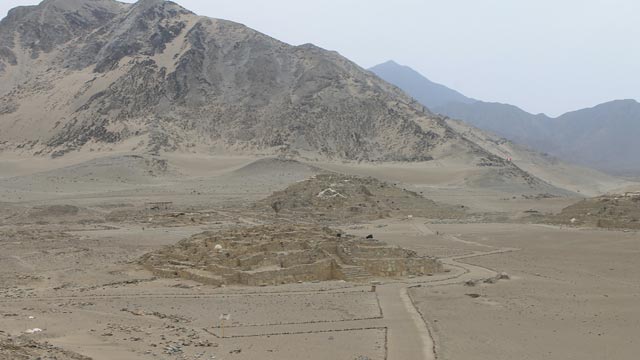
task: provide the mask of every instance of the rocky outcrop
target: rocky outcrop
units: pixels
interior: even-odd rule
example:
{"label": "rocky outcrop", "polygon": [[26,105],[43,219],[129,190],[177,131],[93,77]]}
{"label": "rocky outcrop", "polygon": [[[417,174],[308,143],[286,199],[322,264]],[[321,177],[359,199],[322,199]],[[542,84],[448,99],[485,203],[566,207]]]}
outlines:
{"label": "rocky outcrop", "polygon": [[15,55],[11,55],[11,49],[17,46],[28,51],[31,57],[36,58],[43,52],[47,53],[77,37],[90,32],[102,26],[129,5],[110,0],[45,0],[38,6],[26,6],[15,8],[9,11],[7,17],[0,22],[0,50],[0,58],[16,65]]}

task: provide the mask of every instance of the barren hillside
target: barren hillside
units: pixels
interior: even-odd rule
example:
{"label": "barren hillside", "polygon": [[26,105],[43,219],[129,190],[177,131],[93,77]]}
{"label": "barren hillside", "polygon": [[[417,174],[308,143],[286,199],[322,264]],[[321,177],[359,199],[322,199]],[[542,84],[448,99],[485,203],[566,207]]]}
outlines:
{"label": "barren hillside", "polygon": [[184,151],[281,152],[304,155],[365,160],[429,160],[437,150],[455,145],[467,152],[479,151],[459,137],[438,117],[430,113],[405,94],[336,53],[311,45],[291,46],[237,23],[198,16],[174,3],[160,0],[142,0],[132,5],[106,0],[47,0],[37,6],[16,8],[0,24],[1,65],[0,70],[0,141],[4,150],[59,156],[74,150]]}

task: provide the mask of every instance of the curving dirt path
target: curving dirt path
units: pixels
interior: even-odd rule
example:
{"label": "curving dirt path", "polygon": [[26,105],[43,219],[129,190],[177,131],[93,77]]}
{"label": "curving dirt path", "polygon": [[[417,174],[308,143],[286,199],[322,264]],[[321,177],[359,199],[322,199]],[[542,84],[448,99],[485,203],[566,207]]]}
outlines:
{"label": "curving dirt path", "polygon": [[[408,294],[408,284],[397,284],[404,309],[400,310],[398,306],[392,310],[395,316],[405,316],[403,332],[392,337],[393,331],[389,328],[389,359],[421,359],[434,360],[438,358],[437,347],[426,319],[419,313]],[[442,263],[450,268],[458,269],[457,273],[447,278],[428,280],[421,279],[415,282],[415,286],[436,287],[463,283],[469,280],[476,280],[494,277],[499,273],[493,269],[466,263],[461,260],[475,257],[506,253],[521,250],[514,248],[497,248],[484,244],[463,240],[451,235],[445,235],[446,239],[471,245],[489,248],[489,251],[475,251],[470,254],[439,259]],[[432,235],[436,233],[423,222],[413,219],[411,224],[420,235]],[[387,289],[393,288],[391,284],[381,288],[380,294]],[[413,325],[411,330],[406,318],[411,318]],[[381,296],[380,306],[384,303]]]}
{"label": "curving dirt path", "polygon": [[[498,273],[496,270],[476,265],[469,264],[461,260],[477,257],[507,253],[521,250],[517,248],[499,248],[484,244],[472,241],[463,240],[453,235],[448,234],[443,236],[445,239],[470,245],[488,248],[488,251],[474,251],[470,254],[448,257],[439,259],[444,265],[458,269],[458,273],[448,278],[442,279],[435,279],[432,281],[421,281],[420,283],[430,286],[441,286],[462,283],[468,280],[484,279],[496,276]],[[412,225],[416,231],[422,235],[431,235],[435,233],[424,223],[416,219],[412,219]]]}

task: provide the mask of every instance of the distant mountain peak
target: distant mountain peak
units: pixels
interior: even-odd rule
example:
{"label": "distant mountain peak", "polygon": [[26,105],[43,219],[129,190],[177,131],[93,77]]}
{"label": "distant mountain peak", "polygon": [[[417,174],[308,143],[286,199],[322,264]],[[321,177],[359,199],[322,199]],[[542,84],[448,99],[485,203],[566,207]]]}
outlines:
{"label": "distant mountain peak", "polygon": [[432,110],[438,107],[452,102],[459,103],[472,103],[476,100],[467,97],[458,92],[440,84],[431,81],[410,67],[405,65],[401,65],[392,59],[368,69],[384,80],[393,84],[404,90],[408,94],[430,109]]}
{"label": "distant mountain peak", "polygon": [[137,5],[135,6],[145,7],[154,6],[163,4],[167,2],[166,0],[138,0],[135,4]]}
{"label": "distant mountain peak", "polygon": [[392,59],[390,59],[376,66],[405,66],[400,64],[399,63]]}
{"label": "distant mountain peak", "polygon": [[165,8],[169,10],[179,11],[185,13],[193,13],[180,5],[172,1],[164,0],[139,0],[133,4],[131,9],[139,9],[139,11],[145,11],[157,7]]}
{"label": "distant mountain peak", "polygon": [[47,0],[35,6],[20,7],[10,11],[8,16],[0,21],[0,47],[12,51],[16,43],[26,50],[31,53],[31,57],[36,58],[42,53],[48,53],[58,46],[63,44],[82,34],[86,33],[100,27],[113,18],[129,5],[112,0]]}

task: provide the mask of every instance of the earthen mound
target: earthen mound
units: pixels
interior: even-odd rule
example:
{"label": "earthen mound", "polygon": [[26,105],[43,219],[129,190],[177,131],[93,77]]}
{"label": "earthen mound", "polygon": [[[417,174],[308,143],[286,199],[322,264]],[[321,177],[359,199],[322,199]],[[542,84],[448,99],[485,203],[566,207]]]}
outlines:
{"label": "earthen mound", "polygon": [[607,195],[583,200],[564,209],[558,214],[550,216],[546,219],[549,223],[579,226],[590,226],[604,228],[640,229],[640,192],[635,193],[631,193],[612,195]]}
{"label": "earthen mound", "polygon": [[406,216],[410,215],[436,219],[450,219],[463,217],[464,213],[460,208],[437,203],[424,197],[417,193],[399,188],[391,184],[369,177],[363,177],[333,173],[327,173],[316,175],[288,187],[284,190],[276,192],[267,198],[258,202],[256,206],[269,210],[279,216],[301,218],[312,218],[316,220],[340,221],[345,220],[351,221],[380,219],[396,215]]}
{"label": "earthen mound", "polygon": [[238,228],[220,232],[205,232],[181,241],[177,244],[143,256],[139,262],[158,276],[184,278],[212,285],[235,284],[254,285],[272,285],[305,281],[345,280],[350,281],[359,281],[377,277],[392,277],[433,273],[441,270],[441,265],[435,258],[418,256],[414,251],[399,248],[374,239],[365,239],[347,235],[331,229],[313,225],[264,225],[248,228]]}
{"label": "earthen mound", "polygon": [[231,175],[241,177],[248,176],[269,175],[281,173],[290,173],[294,174],[299,173],[306,173],[310,176],[324,171],[312,165],[305,164],[296,160],[284,158],[262,158],[238,169],[233,171]]}
{"label": "earthen mound", "polygon": [[0,225],[51,224],[104,223],[104,215],[98,211],[91,209],[68,204],[42,205],[37,205],[32,207],[20,205],[4,203],[0,203]]}

